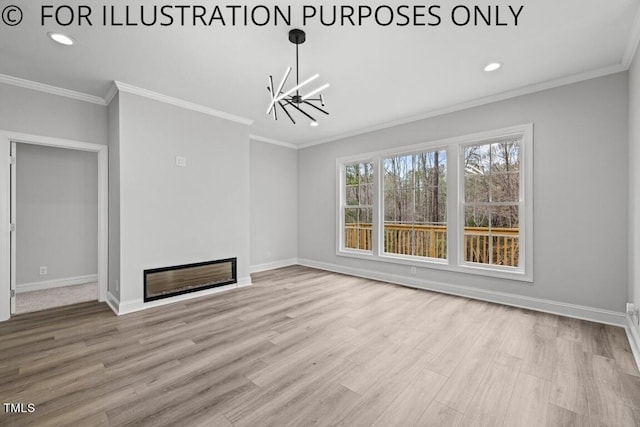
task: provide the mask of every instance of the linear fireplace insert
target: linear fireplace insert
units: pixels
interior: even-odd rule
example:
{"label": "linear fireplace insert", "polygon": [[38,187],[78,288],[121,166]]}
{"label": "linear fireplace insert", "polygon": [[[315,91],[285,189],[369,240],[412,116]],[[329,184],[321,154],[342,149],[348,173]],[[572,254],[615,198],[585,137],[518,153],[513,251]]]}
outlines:
{"label": "linear fireplace insert", "polygon": [[223,259],[175,266],[144,270],[144,302],[155,300],[230,284],[237,283],[237,259],[233,258]]}

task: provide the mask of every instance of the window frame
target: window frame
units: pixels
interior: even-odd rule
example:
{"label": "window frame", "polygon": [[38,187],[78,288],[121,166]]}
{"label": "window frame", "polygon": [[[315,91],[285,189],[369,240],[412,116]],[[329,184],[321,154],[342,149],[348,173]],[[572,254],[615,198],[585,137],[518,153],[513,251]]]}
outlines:
{"label": "window frame", "polygon": [[[374,229],[376,221],[377,191],[377,168],[374,159],[369,156],[360,156],[356,157],[341,158],[337,163],[337,174],[339,178],[337,181],[337,201],[338,211],[336,240],[337,244],[336,254],[343,255],[349,255],[369,257],[373,255],[373,249],[375,245],[376,234]],[[371,163],[373,176],[373,192],[371,209],[372,211],[372,249],[368,250],[344,247],[344,243],[345,217],[344,213],[348,206],[346,203],[346,169],[347,165],[355,163]],[[359,204],[357,208],[363,207]]]}
{"label": "window frame", "polygon": [[[337,204],[336,255],[366,259],[418,267],[506,279],[529,283],[533,282],[533,122],[520,125],[389,149],[336,159],[337,181]],[[464,261],[464,166],[464,148],[470,146],[503,140],[512,137],[521,137],[520,156],[519,199],[519,267],[512,267],[468,262]],[[379,238],[384,235],[384,159],[390,157],[415,154],[437,150],[445,150],[447,158],[447,258],[443,259],[388,253],[384,252],[384,239]],[[371,162],[373,169],[373,197],[371,250],[344,248],[343,244],[344,222],[344,205],[345,165],[353,162]]]}
{"label": "window frame", "polygon": [[456,238],[458,243],[458,265],[462,270],[489,276],[533,282],[533,221],[533,183],[532,164],[533,142],[533,124],[528,124],[484,133],[482,137],[458,144],[458,165],[462,165],[464,161],[464,149],[471,146],[483,145],[502,141],[509,138],[519,138],[521,142],[519,152],[520,159],[519,194],[517,205],[519,209],[519,267],[513,267],[469,262],[464,260],[464,220],[465,194],[464,183],[465,173],[464,168],[459,167],[458,174],[458,234]]}
{"label": "window frame", "polygon": [[[384,172],[384,164],[385,160],[392,157],[409,156],[418,155],[427,152],[444,151],[447,157],[446,161],[447,165],[446,175],[447,179],[447,190],[449,187],[448,179],[449,179],[449,153],[447,145],[428,143],[407,147],[403,151],[392,150],[388,150],[378,153],[377,160],[380,166],[378,169],[374,169],[374,173],[378,173],[380,191],[378,195],[379,200],[378,211],[378,216],[381,220],[376,223],[374,227],[377,228],[377,232],[378,236],[384,236],[385,217]],[[449,240],[450,236],[449,231],[449,194],[447,191],[447,201],[446,205],[447,213],[447,249],[446,258],[425,257],[413,255],[404,255],[384,251],[384,238],[378,238],[378,244],[377,253],[380,258],[388,259],[394,261],[402,260],[422,262],[423,261],[428,261],[435,264],[441,264],[446,265],[450,256],[449,251]]]}

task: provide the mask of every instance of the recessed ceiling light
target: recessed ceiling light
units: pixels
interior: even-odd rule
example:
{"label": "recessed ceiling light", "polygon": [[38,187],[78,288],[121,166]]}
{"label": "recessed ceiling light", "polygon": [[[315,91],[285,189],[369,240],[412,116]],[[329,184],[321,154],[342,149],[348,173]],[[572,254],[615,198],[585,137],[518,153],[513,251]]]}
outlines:
{"label": "recessed ceiling light", "polygon": [[502,63],[498,62],[491,62],[484,67],[484,71],[489,72],[494,71],[498,69],[502,66]]}
{"label": "recessed ceiling light", "polygon": [[312,127],[316,127],[319,126],[319,122],[315,121],[311,121],[313,122],[310,122],[310,126]]}
{"label": "recessed ceiling light", "polygon": [[46,34],[51,38],[51,39],[60,44],[68,46],[73,45],[75,42],[72,38],[63,34],[59,33],[50,32]]}

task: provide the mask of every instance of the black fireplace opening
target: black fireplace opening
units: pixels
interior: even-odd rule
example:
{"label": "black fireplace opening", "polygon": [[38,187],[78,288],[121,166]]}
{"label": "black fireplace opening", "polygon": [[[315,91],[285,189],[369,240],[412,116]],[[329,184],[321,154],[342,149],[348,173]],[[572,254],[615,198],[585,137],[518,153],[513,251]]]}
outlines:
{"label": "black fireplace opening", "polygon": [[224,259],[166,267],[144,270],[144,302],[151,301],[236,283],[237,283],[237,258]]}

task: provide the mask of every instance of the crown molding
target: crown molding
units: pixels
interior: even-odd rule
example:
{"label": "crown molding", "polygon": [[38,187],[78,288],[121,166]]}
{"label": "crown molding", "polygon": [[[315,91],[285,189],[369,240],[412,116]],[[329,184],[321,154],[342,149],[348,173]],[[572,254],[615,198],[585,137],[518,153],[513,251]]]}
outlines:
{"label": "crown molding", "polygon": [[523,87],[453,105],[448,107],[432,110],[422,114],[408,117],[348,132],[298,145],[299,149],[307,148],[313,146],[331,142],[389,128],[418,121],[443,115],[467,109],[542,91],[625,71],[629,68],[623,64],[617,64],[615,65],[606,67],[582,73]]}
{"label": "crown molding", "polygon": [[268,138],[253,134],[250,134],[249,137],[252,140],[271,144],[284,147],[291,149],[298,149],[298,146],[294,144],[269,138]]}
{"label": "crown molding", "polygon": [[102,97],[87,94],[75,91],[24,79],[3,74],[0,74],[0,83],[16,86],[42,92],[65,97],[95,104],[103,106],[107,105],[105,101]]}
{"label": "crown molding", "polygon": [[624,53],[622,64],[627,70],[631,65],[638,49],[638,46],[640,42],[640,7],[638,7],[635,15],[630,34]]}
{"label": "crown molding", "polygon": [[211,108],[141,88],[118,81],[114,81],[104,97],[96,96],[54,86],[36,82],[8,75],[0,74],[0,82],[11,85],[69,98],[104,106],[108,106],[116,94],[120,91],[137,95],[190,110],[198,112],[250,126],[253,122],[253,120],[231,114]]}
{"label": "crown molding", "polygon": [[116,83],[114,80],[111,85],[104,97],[104,98],[106,105],[109,105],[115,96],[118,92],[118,88]]}
{"label": "crown molding", "polygon": [[231,114],[211,108],[180,99],[165,95],[155,92],[118,81],[113,81],[118,91],[136,95],[182,108],[198,112],[249,126],[253,123],[253,120]]}

